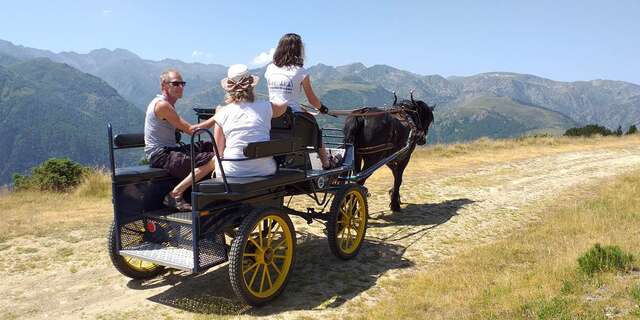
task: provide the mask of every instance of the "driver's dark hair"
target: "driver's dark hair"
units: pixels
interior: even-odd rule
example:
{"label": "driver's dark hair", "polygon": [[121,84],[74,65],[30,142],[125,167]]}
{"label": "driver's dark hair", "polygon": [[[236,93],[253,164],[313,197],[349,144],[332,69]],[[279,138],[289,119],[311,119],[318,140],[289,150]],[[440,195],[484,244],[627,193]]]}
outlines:
{"label": "driver's dark hair", "polygon": [[302,67],[304,64],[304,48],[301,37],[297,34],[293,33],[287,33],[280,39],[277,47],[274,54],[273,58],[273,62],[277,67],[294,66]]}

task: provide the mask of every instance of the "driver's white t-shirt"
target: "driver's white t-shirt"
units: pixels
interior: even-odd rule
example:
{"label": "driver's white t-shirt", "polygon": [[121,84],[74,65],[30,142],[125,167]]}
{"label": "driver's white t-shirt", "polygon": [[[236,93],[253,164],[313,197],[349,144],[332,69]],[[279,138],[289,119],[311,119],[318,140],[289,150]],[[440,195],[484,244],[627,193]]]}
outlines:
{"label": "driver's white t-shirt", "polygon": [[[221,127],[225,137],[225,146],[223,158],[228,159],[235,159],[246,158],[243,153],[243,149],[250,143],[270,140],[271,121],[273,110],[270,102],[266,101],[260,101],[251,103],[230,104],[216,108],[214,119]],[[274,174],[276,170],[276,164],[273,157],[262,158],[240,161],[222,161],[223,168],[226,176],[234,177],[266,176]],[[220,172],[217,170],[217,176],[220,177]]]}
{"label": "driver's white t-shirt", "polygon": [[301,112],[303,111],[300,106],[300,102],[303,91],[301,84],[304,79],[308,74],[304,67],[293,66],[279,67],[272,63],[268,65],[264,76],[267,82],[269,96],[269,100],[275,102],[282,102],[287,101],[293,112]]}

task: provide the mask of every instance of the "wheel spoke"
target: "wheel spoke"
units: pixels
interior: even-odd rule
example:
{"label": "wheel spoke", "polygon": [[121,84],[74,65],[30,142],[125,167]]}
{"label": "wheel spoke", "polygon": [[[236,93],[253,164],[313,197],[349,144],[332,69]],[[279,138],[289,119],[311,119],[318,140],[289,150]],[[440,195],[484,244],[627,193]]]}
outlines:
{"label": "wheel spoke", "polygon": [[267,278],[269,284],[269,288],[270,290],[273,286],[273,284],[270,274],[270,270],[267,264],[265,264],[265,266]]}
{"label": "wheel spoke", "polygon": [[273,258],[282,259],[286,259],[286,256],[284,255],[273,255]]}
{"label": "wheel spoke", "polygon": [[274,247],[273,246],[274,251],[282,249],[287,249],[287,247],[280,248],[286,241],[286,237],[285,239],[283,235],[283,239]]}
{"label": "wheel spoke", "polygon": [[262,224],[260,223],[257,224],[259,236],[260,242],[259,240],[260,246],[261,249],[263,246],[263,239],[262,230],[261,228]]}
{"label": "wheel spoke", "polygon": [[271,263],[271,264],[276,272],[279,274],[277,275],[281,275],[282,273],[281,271],[277,266],[273,260]]}
{"label": "wheel spoke", "polygon": [[260,268],[260,267],[259,263],[258,266],[254,272],[250,281],[250,282],[248,286],[249,288],[253,288],[253,285],[258,272]]}
{"label": "wheel spoke", "polygon": [[258,244],[255,240],[256,239],[251,238],[247,239],[259,250],[263,250],[262,246]]}
{"label": "wheel spoke", "polygon": [[272,232],[270,237],[268,237],[268,240],[267,247],[271,247],[271,245],[275,236],[281,228],[281,225],[279,224],[278,223],[276,229]]}
{"label": "wheel spoke", "polygon": [[265,273],[267,273],[267,266],[265,265],[263,265],[263,272],[261,276],[260,290],[258,291],[263,292],[264,287],[264,283],[266,276],[265,278]]}
{"label": "wheel spoke", "polygon": [[271,225],[268,220],[269,219],[265,219],[263,226],[266,228],[268,228],[267,231],[266,237],[267,243],[265,247],[267,248],[270,246],[272,233],[271,232]]}
{"label": "wheel spoke", "polygon": [[256,262],[247,269],[243,271],[243,275],[247,273],[260,264]]}

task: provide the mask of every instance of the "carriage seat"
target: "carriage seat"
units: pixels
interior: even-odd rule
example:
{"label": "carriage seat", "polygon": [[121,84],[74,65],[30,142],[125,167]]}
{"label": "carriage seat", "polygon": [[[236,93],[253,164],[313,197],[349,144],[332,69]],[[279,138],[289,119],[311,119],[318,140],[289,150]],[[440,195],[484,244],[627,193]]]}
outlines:
{"label": "carriage seat", "polygon": [[147,165],[143,165],[139,166],[127,167],[116,168],[115,173],[115,182],[133,182],[153,180],[159,179],[170,178],[171,176],[167,170],[160,168],[153,168]]}
{"label": "carriage seat", "polygon": [[[258,191],[273,188],[305,180],[305,174],[302,170],[288,169],[281,169],[273,175],[268,176],[250,177],[227,177],[227,181],[230,191],[234,193],[244,193],[249,194]],[[198,186],[200,192],[209,193],[225,193],[224,182],[220,177],[210,179],[199,182]]]}

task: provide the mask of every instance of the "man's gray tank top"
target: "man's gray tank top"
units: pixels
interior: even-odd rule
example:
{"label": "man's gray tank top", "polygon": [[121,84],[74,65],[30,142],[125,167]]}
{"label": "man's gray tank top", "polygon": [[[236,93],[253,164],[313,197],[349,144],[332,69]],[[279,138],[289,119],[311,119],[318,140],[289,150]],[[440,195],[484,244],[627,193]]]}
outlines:
{"label": "man's gray tank top", "polygon": [[166,98],[162,95],[157,95],[149,104],[146,111],[144,133],[145,146],[144,150],[148,159],[162,151],[164,147],[176,147],[175,130],[176,128],[167,121],[157,117],[155,113],[155,107],[156,103],[162,100],[166,101]]}

